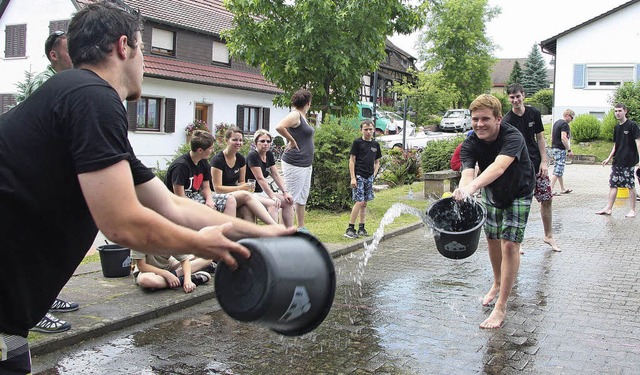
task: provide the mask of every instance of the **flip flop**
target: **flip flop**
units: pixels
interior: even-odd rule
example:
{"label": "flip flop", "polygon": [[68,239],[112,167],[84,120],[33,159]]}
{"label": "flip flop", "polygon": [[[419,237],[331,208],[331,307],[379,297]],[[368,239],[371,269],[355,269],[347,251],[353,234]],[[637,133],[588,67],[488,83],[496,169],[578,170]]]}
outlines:
{"label": "flip flop", "polygon": [[563,194],[568,194],[572,192],[574,190],[570,189],[567,189],[561,192]]}
{"label": "flip flop", "polygon": [[597,215],[606,215],[604,216],[612,215],[610,213],[602,212],[596,212]]}
{"label": "flip flop", "polygon": [[553,192],[553,194],[551,195],[555,196],[559,196],[562,194],[559,192]]}

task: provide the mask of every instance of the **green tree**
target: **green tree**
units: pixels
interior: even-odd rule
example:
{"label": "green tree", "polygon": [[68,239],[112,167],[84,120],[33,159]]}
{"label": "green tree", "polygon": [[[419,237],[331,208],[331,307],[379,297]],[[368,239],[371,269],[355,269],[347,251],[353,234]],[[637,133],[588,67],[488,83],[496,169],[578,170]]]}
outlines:
{"label": "green tree", "polygon": [[523,74],[522,69],[519,62],[516,60],[513,67],[506,84],[508,86],[514,83],[521,83]]}
{"label": "green tree", "polygon": [[25,77],[24,81],[19,82],[16,84],[17,92],[14,96],[17,104],[23,101],[29,96],[38,88],[48,79],[56,73],[49,67],[45,71],[38,73],[34,73],[30,71],[24,71]]}
{"label": "green tree", "polygon": [[446,81],[441,71],[433,73],[424,71],[416,72],[416,78],[415,83],[404,81],[401,83],[396,83],[391,90],[398,93],[401,98],[405,97],[410,98],[413,108],[417,114],[416,124],[426,124],[430,115],[447,110],[460,97],[456,87],[452,84]]}
{"label": "green tree", "polygon": [[432,72],[442,71],[444,81],[452,83],[459,95],[453,106],[459,108],[466,107],[477,95],[488,91],[491,85],[490,70],[496,60],[491,56],[494,46],[486,31],[486,26],[499,12],[499,8],[493,8],[488,5],[488,0],[442,0],[430,2],[430,8],[427,15],[426,28],[419,40],[419,55],[425,63],[425,70]]}
{"label": "green tree", "polygon": [[523,86],[528,97],[531,97],[538,92],[538,91],[549,87],[549,84],[547,80],[547,70],[545,61],[541,54],[537,44],[534,43],[531,51],[525,63],[525,68],[522,77],[522,81],[520,82]]}
{"label": "green tree", "polygon": [[275,105],[287,106],[292,93],[301,87],[309,89],[314,95],[313,106],[329,113],[331,106],[346,107],[355,107],[362,76],[373,71],[385,57],[385,39],[394,33],[409,34],[421,26],[420,9],[397,0],[370,1],[366,0],[298,0],[294,2],[259,0],[225,0],[225,5],[234,15],[234,27],[223,33],[232,55],[260,69],[262,74],[285,92],[275,98]]}
{"label": "green tree", "polygon": [[617,103],[622,103],[628,108],[627,118],[631,119],[635,121],[640,121],[640,81],[635,83],[627,82],[617,88],[609,100],[610,104],[613,106]]}

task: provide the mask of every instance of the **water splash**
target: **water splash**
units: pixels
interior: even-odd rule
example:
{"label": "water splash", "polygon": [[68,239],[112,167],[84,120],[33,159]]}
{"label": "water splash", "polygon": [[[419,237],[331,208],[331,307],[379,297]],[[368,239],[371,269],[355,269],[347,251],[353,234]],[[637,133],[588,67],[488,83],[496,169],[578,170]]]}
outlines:
{"label": "water splash", "polygon": [[357,284],[361,287],[362,277],[369,260],[377,248],[384,235],[385,227],[393,222],[398,217],[403,214],[410,214],[416,216],[421,219],[423,223],[427,223],[427,218],[425,213],[418,209],[402,203],[395,203],[386,212],[381,220],[380,225],[373,235],[373,239],[369,244],[365,243],[364,246],[365,250],[361,256],[358,265],[355,280]]}

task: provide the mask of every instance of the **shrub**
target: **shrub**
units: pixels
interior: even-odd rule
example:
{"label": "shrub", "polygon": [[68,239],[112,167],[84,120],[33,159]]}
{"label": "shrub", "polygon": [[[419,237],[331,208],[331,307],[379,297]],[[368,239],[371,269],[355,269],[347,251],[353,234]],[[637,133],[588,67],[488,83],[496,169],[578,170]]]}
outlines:
{"label": "shrub", "polygon": [[571,128],[572,138],[577,142],[591,141],[597,139],[600,135],[601,122],[594,116],[589,114],[582,114],[577,116],[572,122]]}
{"label": "shrub", "polygon": [[412,150],[408,150],[404,151],[399,148],[393,148],[384,155],[381,164],[381,172],[379,179],[380,180],[392,186],[396,186],[413,183],[420,178],[420,166],[419,162],[420,156],[420,151]]}
{"label": "shrub", "polygon": [[612,142],[614,135],[614,129],[618,122],[614,115],[614,111],[610,110],[604,118],[602,124],[600,131],[600,138],[603,140]]}
{"label": "shrub", "polygon": [[310,195],[307,204],[309,208],[318,208],[338,211],[351,208],[351,199],[350,176],[348,164],[350,151],[353,140],[361,136],[359,131],[348,125],[340,124],[338,118],[330,117],[316,130],[314,143],[315,145],[315,153]]}
{"label": "shrub", "polygon": [[610,98],[610,102],[612,106],[619,102],[624,104],[628,108],[627,118],[636,121],[640,121],[640,81],[636,82],[637,83],[626,82],[622,85],[618,87]]}
{"label": "shrub", "polygon": [[454,138],[441,140],[432,141],[427,143],[421,154],[422,168],[422,172],[425,173],[442,170],[450,169],[450,161],[456,147],[464,140],[464,136],[459,136]]}
{"label": "shrub", "polygon": [[[548,110],[553,107],[553,90],[549,89],[544,89],[535,93],[531,98],[532,102],[539,103],[545,108],[546,108],[547,112],[542,114],[549,114]],[[538,108],[541,110],[542,112],[542,108]]]}
{"label": "shrub", "polygon": [[508,95],[504,93],[494,93],[496,94],[492,94],[501,102],[502,108],[502,115],[504,115],[510,111],[512,106],[508,99]]}

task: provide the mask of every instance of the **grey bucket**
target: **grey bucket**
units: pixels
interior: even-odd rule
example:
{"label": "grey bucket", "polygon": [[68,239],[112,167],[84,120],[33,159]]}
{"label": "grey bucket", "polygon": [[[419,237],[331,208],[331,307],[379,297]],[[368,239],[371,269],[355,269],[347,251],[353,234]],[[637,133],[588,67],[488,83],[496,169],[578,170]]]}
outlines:
{"label": "grey bucket", "polygon": [[239,264],[238,270],[233,271],[222,262],[218,263],[214,279],[216,296],[223,310],[234,319],[246,322],[254,322],[264,325],[278,333],[289,336],[297,336],[310,332],[320,325],[330,311],[334,298],[336,286],[335,271],[331,257],[324,246],[312,235],[297,233],[291,236],[243,239],[238,242],[248,248],[252,254],[249,259],[236,258]]}
{"label": "grey bucket", "polygon": [[463,259],[468,257],[474,253],[477,248],[482,227],[486,219],[486,208],[474,199],[472,200],[456,201],[451,197],[438,200],[428,207],[426,214],[427,220],[427,225],[431,227],[434,232],[434,238],[436,245],[438,251],[444,256],[451,259]]}
{"label": "grey bucket", "polygon": [[98,247],[102,269],[104,277],[112,278],[129,276],[131,271],[131,262],[130,249],[116,244],[106,244]]}

